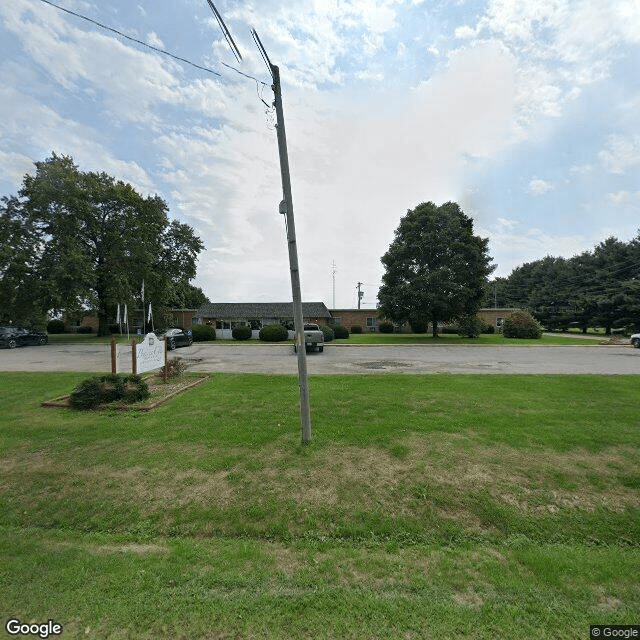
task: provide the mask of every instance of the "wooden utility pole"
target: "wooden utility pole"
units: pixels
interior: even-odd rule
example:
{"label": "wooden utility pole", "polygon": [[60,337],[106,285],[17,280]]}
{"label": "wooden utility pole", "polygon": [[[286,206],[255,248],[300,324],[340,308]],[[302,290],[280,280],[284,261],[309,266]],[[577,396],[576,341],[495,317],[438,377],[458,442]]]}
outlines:
{"label": "wooden utility pole", "polygon": [[363,284],[364,283],[359,282],[357,283],[358,297],[357,308],[360,309],[361,307],[361,300],[364,295],[364,292],[360,290]]}
{"label": "wooden utility pole", "polygon": [[284,210],[286,225],[294,314],[295,340],[297,347],[301,427],[303,444],[308,444],[311,440],[311,426],[304,330],[301,290],[296,237],[287,146],[282,101],[279,68],[271,63],[266,52],[254,29],[253,34],[264,58],[269,67],[273,80],[272,88],[274,92],[275,99],[274,104],[276,110],[277,122],[276,126],[284,201]]}

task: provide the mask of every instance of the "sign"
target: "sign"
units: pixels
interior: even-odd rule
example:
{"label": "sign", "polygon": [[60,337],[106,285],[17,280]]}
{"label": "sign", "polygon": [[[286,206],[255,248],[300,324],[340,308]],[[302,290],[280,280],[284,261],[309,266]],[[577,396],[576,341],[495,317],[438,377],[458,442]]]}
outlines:
{"label": "sign", "polygon": [[136,370],[138,374],[153,370],[161,367],[165,365],[165,348],[164,341],[160,339],[153,333],[148,333],[145,337],[142,343],[135,345]]}

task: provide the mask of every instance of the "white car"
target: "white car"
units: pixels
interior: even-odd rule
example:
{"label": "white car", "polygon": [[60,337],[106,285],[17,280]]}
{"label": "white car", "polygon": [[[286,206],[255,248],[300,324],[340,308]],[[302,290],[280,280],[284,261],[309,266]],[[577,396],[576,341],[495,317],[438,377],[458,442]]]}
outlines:
{"label": "white car", "polygon": [[637,348],[640,348],[640,333],[636,333],[638,334],[633,334],[630,339],[633,346]]}

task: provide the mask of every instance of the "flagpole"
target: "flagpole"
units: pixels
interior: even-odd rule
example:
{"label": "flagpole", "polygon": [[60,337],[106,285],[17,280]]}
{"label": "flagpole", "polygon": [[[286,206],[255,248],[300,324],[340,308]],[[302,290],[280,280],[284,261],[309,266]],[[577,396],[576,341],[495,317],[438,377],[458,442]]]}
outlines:
{"label": "flagpole", "polygon": [[143,279],[141,290],[142,306],[143,318],[142,316],[143,322],[143,336],[146,335],[146,316],[145,312],[144,293],[144,281]]}

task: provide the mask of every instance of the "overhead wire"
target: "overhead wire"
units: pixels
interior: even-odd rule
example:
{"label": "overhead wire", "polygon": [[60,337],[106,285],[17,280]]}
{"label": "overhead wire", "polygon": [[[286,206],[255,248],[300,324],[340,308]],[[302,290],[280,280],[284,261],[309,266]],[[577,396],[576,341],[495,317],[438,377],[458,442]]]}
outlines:
{"label": "overhead wire", "polygon": [[[206,72],[222,78],[224,77],[222,74],[208,67],[203,66],[167,51],[154,46],[124,33],[116,29],[103,24],[93,19],[81,14],[65,8],[49,0],[39,0],[42,2],[68,14],[84,20],[128,40],[150,49],[158,53],[162,54]],[[265,82],[238,69],[222,61],[216,61],[220,64],[246,78],[254,81],[258,86],[263,84],[263,88],[269,86]]]}
{"label": "overhead wire", "polygon": [[238,62],[242,62],[242,57],[238,48],[233,38],[224,21],[211,0],[207,0],[208,4],[215,16],[226,40],[235,57]]}
{"label": "overhead wire", "polygon": [[217,76],[222,77],[220,73],[206,67],[197,64],[191,61],[154,46],[133,37],[125,34],[113,28],[98,22],[86,16],[60,6],[48,0],[40,0],[44,3],[69,14],[87,21],[101,28],[114,33],[126,39],[134,42],[157,52],[189,65]]}

